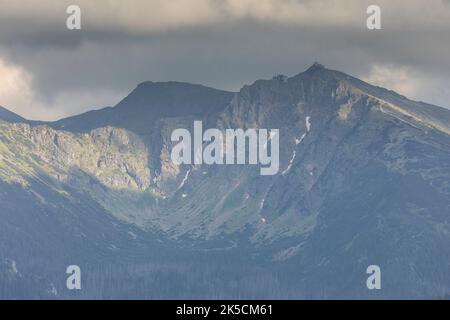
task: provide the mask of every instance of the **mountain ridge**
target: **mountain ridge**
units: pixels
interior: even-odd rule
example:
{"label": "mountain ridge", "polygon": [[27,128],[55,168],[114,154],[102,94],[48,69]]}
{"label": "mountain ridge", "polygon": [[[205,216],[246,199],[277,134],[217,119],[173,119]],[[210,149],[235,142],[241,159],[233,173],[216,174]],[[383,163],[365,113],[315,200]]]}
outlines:
{"label": "mountain ridge", "polygon": [[[224,99],[229,101],[236,92],[227,91],[199,84],[195,84],[187,82],[173,81],[156,82],[152,81],[143,81],[116,105],[104,107],[54,121],[30,121],[0,106],[0,118],[8,118],[9,121],[28,121],[33,124],[40,125],[48,125],[56,129],[73,129],[74,123],[86,122],[93,122],[88,120],[97,117],[99,118],[104,117],[107,119],[99,124],[88,124],[82,127],[81,131],[97,128],[101,125],[116,125],[118,120],[122,114],[117,115],[119,109],[126,109],[129,104],[135,103],[129,99],[142,100],[146,100],[150,109],[156,106],[149,100],[149,96],[157,94],[162,91],[164,95],[171,95],[170,91],[175,91],[181,88],[194,88],[199,91],[203,90],[206,92],[217,92],[229,97]],[[375,86],[340,71],[329,69],[317,61],[306,70],[291,77],[286,77],[287,81],[294,80],[307,76],[313,78],[318,76],[322,78],[326,77],[349,84],[369,95],[383,102],[388,102],[394,105],[404,106],[405,103],[414,104],[415,109],[411,116],[423,115],[430,116],[430,112],[438,114],[432,120],[439,122],[439,128],[444,128],[445,132],[450,134],[450,109],[419,101],[411,100],[395,91],[389,90],[379,86]],[[211,111],[216,112],[222,111],[224,107],[223,101]],[[276,77],[270,80],[262,79],[256,80],[253,84],[245,85],[243,88],[253,85],[259,81],[274,81]],[[177,113],[173,115],[179,116],[188,115],[181,113]],[[382,92],[382,94],[374,95],[374,91]],[[195,114],[204,111],[200,108]],[[169,114],[161,115],[161,117],[171,115]],[[143,106],[139,106],[142,112]],[[130,112],[135,112],[135,110],[130,110]],[[185,96],[180,99],[187,98]]]}
{"label": "mountain ridge", "polygon": [[[107,125],[117,126],[133,130],[138,133],[144,134],[148,133],[148,128],[159,118],[165,117],[198,115],[203,113],[207,114],[217,112],[221,110],[234,93],[208,87],[201,85],[179,82],[153,82],[147,81],[141,83],[128,95],[123,99],[114,107],[109,107],[48,123],[52,127],[58,129],[72,129],[80,131],[76,126],[80,125],[81,131],[85,131]],[[98,123],[89,119],[92,114],[105,120]],[[185,106],[179,109],[180,104]],[[82,125],[79,123],[91,123]]]}
{"label": "mountain ridge", "polygon": [[1,106],[0,107],[0,120],[2,120],[10,122],[15,122],[24,121],[26,120],[19,115]]}

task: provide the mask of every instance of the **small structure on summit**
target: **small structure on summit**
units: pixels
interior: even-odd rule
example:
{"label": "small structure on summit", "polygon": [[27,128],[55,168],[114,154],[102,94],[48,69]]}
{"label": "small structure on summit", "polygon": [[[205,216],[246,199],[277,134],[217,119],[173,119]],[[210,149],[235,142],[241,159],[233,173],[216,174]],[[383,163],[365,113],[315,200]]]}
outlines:
{"label": "small structure on summit", "polygon": [[287,76],[282,74],[279,74],[274,76],[273,75],[272,80],[277,80],[281,82],[287,82],[288,78]]}

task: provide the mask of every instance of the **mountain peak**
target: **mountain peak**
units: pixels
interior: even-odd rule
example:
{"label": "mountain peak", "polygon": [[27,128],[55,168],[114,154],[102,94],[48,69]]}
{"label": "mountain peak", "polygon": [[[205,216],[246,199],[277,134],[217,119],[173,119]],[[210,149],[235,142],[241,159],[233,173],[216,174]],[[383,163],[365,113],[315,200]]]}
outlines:
{"label": "mountain peak", "polygon": [[310,66],[306,71],[307,72],[313,72],[326,70],[325,66],[316,61],[316,62],[312,63],[314,64]]}
{"label": "mountain peak", "polygon": [[338,76],[339,72],[327,68],[322,64],[318,62],[314,62],[309,68],[297,75],[300,77],[306,76],[307,77],[317,77],[325,79],[332,79],[330,78],[336,79],[336,77],[341,78]]}
{"label": "mountain peak", "polygon": [[96,112],[90,112],[61,120],[52,124],[53,128],[62,128],[78,132],[85,132],[97,128],[108,126],[113,126],[127,129],[142,134],[148,134],[152,129],[155,122],[160,119],[169,118],[197,117],[214,114],[224,110],[234,95],[235,93],[216,89],[197,84],[173,81],[161,82],[146,81],[140,83],[134,90],[114,107],[106,109],[102,109]]}

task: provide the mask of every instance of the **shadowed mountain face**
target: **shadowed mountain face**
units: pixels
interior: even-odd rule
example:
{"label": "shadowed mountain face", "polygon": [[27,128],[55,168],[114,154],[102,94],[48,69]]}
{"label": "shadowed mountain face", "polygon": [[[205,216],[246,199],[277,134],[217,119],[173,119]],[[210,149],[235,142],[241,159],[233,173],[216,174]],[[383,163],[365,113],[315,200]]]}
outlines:
{"label": "shadowed mountain face", "polygon": [[107,108],[82,114],[78,116],[68,118],[49,124],[56,129],[62,129],[77,132],[86,132],[90,130],[107,126],[112,126],[126,129],[141,134],[147,134],[151,132],[154,125],[161,119],[176,117],[186,117],[193,116],[199,118],[215,115],[223,110],[232,98],[233,93],[193,84],[176,82],[155,83],[151,82],[145,82],[140,84],[137,88],[114,108]]}
{"label": "shadowed mountain face", "polygon": [[22,121],[26,120],[24,119],[18,115],[0,106],[0,120],[6,121],[9,122],[16,122]]}
{"label": "shadowed mountain face", "polygon": [[[165,298],[435,298],[448,296],[450,289],[450,111],[412,100],[385,89],[375,87],[342,73],[315,64],[306,71],[290,78],[280,76],[270,80],[259,80],[234,93],[183,83],[143,83],[116,106],[45,124],[27,123],[0,109],[0,142],[0,284],[0,297]],[[192,129],[194,120],[202,120],[205,128],[257,128],[280,129],[280,171],[274,176],[260,176],[258,166],[238,166],[178,165],[171,161],[171,132],[177,128]],[[65,289],[65,266],[78,263],[89,276],[84,290],[75,294]],[[377,264],[382,270],[382,290],[367,290],[366,267]]]}

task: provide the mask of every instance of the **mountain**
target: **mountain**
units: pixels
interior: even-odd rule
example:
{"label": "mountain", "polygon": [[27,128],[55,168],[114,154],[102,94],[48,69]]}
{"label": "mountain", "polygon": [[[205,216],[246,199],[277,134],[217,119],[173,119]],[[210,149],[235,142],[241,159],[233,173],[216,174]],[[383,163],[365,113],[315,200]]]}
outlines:
{"label": "mountain", "polygon": [[53,128],[67,130],[77,132],[85,132],[97,128],[108,126],[112,126],[126,129],[141,134],[148,134],[155,122],[161,119],[175,117],[185,117],[189,116],[202,117],[215,114],[223,110],[232,98],[233,93],[193,84],[176,82],[165,82],[161,83],[145,82],[140,84],[125,98],[113,108],[111,107],[89,112],[76,116],[68,118],[49,124]]}
{"label": "mountain", "polygon": [[[444,298],[450,293],[450,110],[411,100],[392,91],[373,86],[343,73],[314,63],[308,70],[292,77],[278,76],[268,80],[259,80],[235,93],[184,83],[143,83],[115,107],[102,109],[51,123],[0,123],[0,267],[0,297],[109,298],[334,298]],[[179,165],[171,161],[171,132],[178,127],[192,129],[194,120],[202,120],[205,128],[264,128],[280,130],[280,171],[274,176],[261,176],[257,165]],[[75,294],[65,289],[65,266],[78,263],[89,277],[85,289]],[[379,265],[382,271],[382,290],[367,290],[368,265]]]}
{"label": "mountain", "polygon": [[18,122],[25,121],[25,119],[14,113],[0,106],[0,120],[3,120],[9,122]]}

